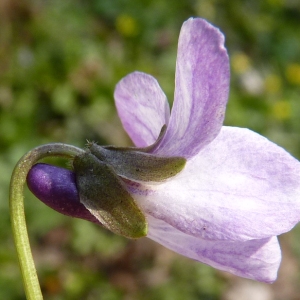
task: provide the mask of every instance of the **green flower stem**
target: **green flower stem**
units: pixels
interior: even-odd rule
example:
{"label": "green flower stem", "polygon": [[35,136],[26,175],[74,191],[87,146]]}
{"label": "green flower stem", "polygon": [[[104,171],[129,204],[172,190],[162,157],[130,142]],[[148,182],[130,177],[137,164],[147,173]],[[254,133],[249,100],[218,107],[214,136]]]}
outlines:
{"label": "green flower stem", "polygon": [[22,275],[26,296],[28,300],[39,300],[43,299],[31,251],[27,230],[24,208],[24,199],[23,190],[27,175],[32,166],[41,159],[48,157],[58,156],[68,158],[72,158],[84,152],[82,149],[69,145],[57,143],[48,144],[37,147],[31,150],[20,159],[13,172],[10,185],[10,212],[13,234]]}

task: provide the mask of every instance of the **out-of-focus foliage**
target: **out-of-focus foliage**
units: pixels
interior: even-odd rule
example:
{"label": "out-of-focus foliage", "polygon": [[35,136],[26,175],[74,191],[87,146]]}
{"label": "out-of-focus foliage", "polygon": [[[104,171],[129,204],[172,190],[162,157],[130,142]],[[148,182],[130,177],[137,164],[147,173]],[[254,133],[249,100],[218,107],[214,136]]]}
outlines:
{"label": "out-of-focus foliage", "polygon": [[[25,299],[11,235],[8,206],[8,183],[15,163],[29,149],[42,143],[63,142],[83,147],[87,139],[97,141],[101,144],[125,145],[131,143],[120,125],[113,102],[114,85],[127,73],[137,70],[149,73],[156,77],[172,103],[177,42],[181,24],[191,16],[201,16],[221,28],[226,36],[226,43],[231,59],[232,75],[230,99],[226,117],[226,125],[248,127],[266,136],[284,147],[300,159],[300,1],[285,0],[244,1],[238,0],[194,0],[178,1],[156,0],[68,0],[64,1],[56,0],[1,0],[0,5],[0,211],[0,299]],[[26,200],[26,212],[31,241],[45,298],[53,300],[68,299],[170,299],[174,300],[189,299],[244,299],[232,296],[232,287],[246,285],[235,277],[215,270],[209,267],[178,256],[146,239],[135,241],[129,241],[111,234],[96,226],[80,220],[74,220],[57,214],[43,205],[27,191]],[[271,287],[263,284],[258,286],[273,299],[298,299],[299,291],[300,234],[298,228],[283,238],[284,258],[278,281]]]}

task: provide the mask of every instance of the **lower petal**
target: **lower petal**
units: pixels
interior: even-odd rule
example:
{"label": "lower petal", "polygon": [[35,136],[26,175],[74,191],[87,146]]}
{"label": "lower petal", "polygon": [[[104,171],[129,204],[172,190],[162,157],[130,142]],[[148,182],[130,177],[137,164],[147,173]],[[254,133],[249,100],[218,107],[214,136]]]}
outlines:
{"label": "lower petal", "polygon": [[283,149],[259,135],[249,130],[231,127],[223,127],[222,131],[214,141],[206,147],[195,157],[187,163],[183,171],[170,180],[160,185],[143,188],[135,187],[131,191],[142,210],[156,218],[162,220],[181,231],[194,236],[209,240],[237,240],[244,241],[252,239],[263,239],[289,231],[300,220],[300,163]]}
{"label": "lower petal", "polygon": [[150,216],[148,217],[149,227],[148,237],[155,241],[176,252],[185,256],[209,265],[220,270],[228,272],[233,274],[239,276],[264,282],[271,283],[277,279],[277,273],[281,259],[281,253],[277,238],[275,237],[257,240],[251,240],[242,242],[236,241],[210,241],[190,236],[179,231],[163,221],[154,218]]}

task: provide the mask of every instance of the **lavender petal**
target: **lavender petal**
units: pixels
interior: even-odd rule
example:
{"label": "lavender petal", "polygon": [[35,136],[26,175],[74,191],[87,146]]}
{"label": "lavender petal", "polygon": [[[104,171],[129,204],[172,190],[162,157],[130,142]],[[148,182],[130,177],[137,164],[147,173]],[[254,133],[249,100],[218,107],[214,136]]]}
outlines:
{"label": "lavender petal", "polygon": [[224,127],[216,139],[191,160],[188,161],[183,171],[165,183],[146,189],[137,187],[132,190],[133,197],[144,212],[167,223],[185,233],[208,240],[237,240],[244,241],[252,239],[261,239],[281,234],[292,229],[300,221],[300,163],[283,149],[265,138],[247,129],[231,127]]}
{"label": "lavender petal", "polygon": [[174,251],[185,256],[209,265],[213,267],[239,276],[264,282],[271,283],[275,281],[277,277],[277,273],[281,260],[281,253],[277,237],[273,237],[257,240],[251,240],[242,242],[238,241],[210,241],[188,235],[181,232],[164,222],[151,217],[148,218],[149,226],[148,237]]}
{"label": "lavender petal", "polygon": [[159,146],[154,152],[158,154],[172,156],[182,156],[186,158],[190,158],[194,156],[217,136],[222,127],[228,98],[230,77],[229,65],[229,61],[226,49],[224,47],[224,37],[218,29],[199,17],[195,19],[191,18],[184,23],[181,30],[179,40],[176,68],[175,97],[168,128],[166,133]]}
{"label": "lavender petal", "polygon": [[117,84],[114,95],[118,113],[124,128],[137,147],[145,147],[155,142],[159,135],[161,129],[163,125],[168,124],[170,112],[169,106],[166,97],[155,78],[144,73],[139,72],[135,72],[126,76]]}

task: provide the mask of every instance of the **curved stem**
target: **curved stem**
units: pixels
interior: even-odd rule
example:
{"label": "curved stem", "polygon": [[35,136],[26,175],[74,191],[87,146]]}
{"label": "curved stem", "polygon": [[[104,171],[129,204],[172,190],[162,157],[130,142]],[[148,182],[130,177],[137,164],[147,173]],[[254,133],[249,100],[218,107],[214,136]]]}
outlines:
{"label": "curved stem", "polygon": [[59,156],[67,158],[71,158],[84,152],[82,149],[69,145],[57,143],[48,144],[37,147],[31,150],[21,158],[15,167],[12,176],[10,186],[10,212],[13,234],[20,266],[27,300],[39,300],[43,299],[33,259],[28,236],[24,208],[24,201],[23,190],[27,175],[32,166],[41,159],[46,157]]}

